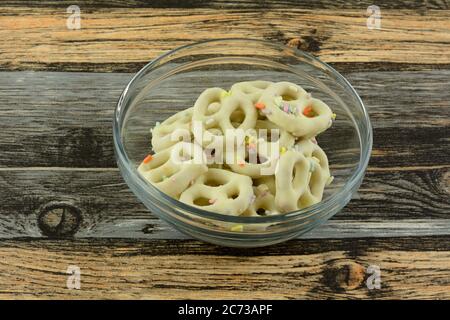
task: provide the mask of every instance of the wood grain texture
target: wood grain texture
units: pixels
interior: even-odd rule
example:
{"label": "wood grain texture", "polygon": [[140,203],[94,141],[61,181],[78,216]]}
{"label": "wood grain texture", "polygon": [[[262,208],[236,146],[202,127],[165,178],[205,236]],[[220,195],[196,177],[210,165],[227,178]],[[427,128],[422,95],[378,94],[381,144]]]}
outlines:
{"label": "wood grain texture", "polygon": [[[450,299],[450,249],[447,244],[450,240],[449,236],[386,239],[314,240],[292,241],[272,247],[248,250],[221,248],[193,241],[127,241],[123,240],[57,241],[0,241],[0,248],[0,298],[67,298],[88,299],[92,298],[153,299],[321,299],[337,298],[404,299]],[[79,266],[81,273],[81,290],[69,290],[66,286],[68,276],[67,269],[69,265]],[[369,290],[365,284],[370,274],[366,272],[368,265],[377,265],[381,272],[381,288]]]}
{"label": "wood grain texture", "polygon": [[[77,2],[78,6],[89,8],[190,8],[208,8],[221,9],[225,8],[240,9],[259,9],[282,8],[295,8],[339,9],[366,8],[374,3],[369,0],[321,0],[317,1],[313,0],[284,0],[280,1],[268,0],[261,1],[243,0],[235,0],[231,1],[221,0],[119,0],[82,0]],[[445,0],[402,0],[398,1],[380,0],[376,2],[380,8],[391,9],[400,9],[425,10],[429,9],[440,10],[450,9],[449,1]],[[59,8],[65,8],[73,4],[73,1],[67,0],[5,0],[1,2],[3,6],[42,8],[48,7]]]}
{"label": "wood grain texture", "polygon": [[[103,167],[116,167],[112,141],[112,117],[114,109],[121,92],[132,76],[131,74],[26,72],[4,72],[0,78],[0,117],[2,124],[0,135],[0,167],[82,167],[86,168]],[[450,71],[443,70],[425,72],[382,72],[346,73],[347,78],[353,84],[368,108],[374,130],[374,144],[370,167],[424,166],[449,165],[449,149]],[[182,87],[171,88],[175,98],[193,103],[196,99],[193,92],[202,90],[194,81],[190,90]],[[170,115],[166,109],[154,107],[156,119],[161,120]],[[223,73],[224,80],[237,82],[236,73]],[[155,97],[154,106],[159,104],[158,97]]]}
{"label": "wood grain texture", "polygon": [[[25,236],[40,237],[44,230],[39,225],[43,208],[50,203],[62,203],[79,210],[79,221],[69,221],[68,228],[76,222],[80,224],[69,235],[73,234],[77,237],[101,237],[105,236],[126,237],[143,237],[150,234],[155,238],[171,238],[172,230],[150,213],[131,192],[123,181],[118,171],[114,169],[103,169],[24,168],[0,171],[0,188],[3,192],[0,208],[0,237],[21,237]],[[378,170],[369,170],[358,193],[350,203],[332,219],[333,223],[322,230],[315,233],[312,237],[326,237],[326,235],[343,233],[337,237],[348,237],[362,234],[367,237],[383,236],[383,232],[400,235],[405,233],[405,226],[396,229],[403,219],[420,219],[421,227],[410,221],[411,232],[420,228],[430,229],[433,224],[436,228],[436,233],[450,226],[449,216],[450,208],[449,192],[450,166],[438,168],[410,168]],[[50,236],[58,236],[58,233],[43,232]],[[395,223],[388,228],[385,223],[389,221]],[[376,224],[365,226],[363,222],[372,222]],[[351,225],[352,222],[359,222],[356,227]]]}
{"label": "wood grain texture", "polygon": [[354,70],[355,63],[359,63],[360,68],[383,69],[388,63],[390,68],[399,70],[415,68],[419,70],[450,66],[450,10],[429,10],[428,7],[448,8],[447,2],[414,2],[410,2],[415,10],[403,9],[382,9],[382,30],[368,30],[366,23],[366,6],[358,5],[358,9],[335,10],[339,3],[333,9],[323,5],[324,9],[304,7],[285,2],[280,4],[271,1],[251,9],[229,6],[219,9],[207,7],[177,8],[100,8],[81,5],[81,30],[68,30],[66,26],[67,13],[64,7],[42,7],[37,10],[32,7],[2,4],[0,20],[0,70],[15,70],[120,71],[136,71],[144,64],[162,53],[188,43],[202,40],[234,37],[263,39],[295,46],[311,53],[343,70],[348,67]]}

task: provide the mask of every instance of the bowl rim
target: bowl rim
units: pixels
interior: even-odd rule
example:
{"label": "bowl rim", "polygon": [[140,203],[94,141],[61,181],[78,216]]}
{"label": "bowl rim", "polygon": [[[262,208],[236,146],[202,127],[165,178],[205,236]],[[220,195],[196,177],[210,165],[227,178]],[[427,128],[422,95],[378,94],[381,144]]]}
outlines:
{"label": "bowl rim", "polygon": [[[148,194],[152,191],[157,193],[165,200],[164,204],[186,211],[191,215],[213,220],[241,224],[263,224],[279,222],[287,222],[306,215],[311,216],[328,209],[334,206],[341,199],[346,197],[358,183],[360,183],[364,175],[369,162],[373,143],[373,134],[371,122],[367,109],[359,95],[347,79],[331,66],[312,55],[297,48],[290,47],[282,44],[270,42],[265,40],[248,38],[217,38],[219,39],[204,40],[195,42],[178,47],[163,54],[157,57],[146,64],[132,77],[122,92],[118,100],[113,117],[113,134],[114,148],[117,160],[125,165],[122,166],[132,178]],[[280,50],[291,50],[295,55],[303,57],[312,61],[332,73],[334,77],[338,78],[355,99],[362,112],[367,134],[364,142],[358,129],[358,134],[361,148],[360,157],[357,168],[340,189],[340,190],[324,200],[311,206],[284,214],[269,216],[261,216],[255,217],[226,215],[197,208],[184,203],[167,195],[145,180],[131,164],[126,152],[121,141],[121,137],[122,129],[120,125],[120,121],[125,98],[132,85],[149,69],[156,65],[162,60],[175,53],[198,46],[206,45],[210,43],[222,43],[225,42],[242,42],[248,44],[248,42],[258,43],[270,46]],[[177,210],[177,214],[182,214],[184,213]]]}

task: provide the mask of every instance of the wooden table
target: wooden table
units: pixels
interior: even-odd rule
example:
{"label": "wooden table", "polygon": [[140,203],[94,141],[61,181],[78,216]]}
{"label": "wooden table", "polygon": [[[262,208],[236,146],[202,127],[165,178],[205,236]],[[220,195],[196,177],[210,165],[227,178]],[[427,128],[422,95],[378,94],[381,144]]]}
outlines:
{"label": "wooden table", "polygon": [[[214,299],[233,298],[377,298],[450,298],[450,160],[450,6],[448,1],[403,0],[394,2],[383,0],[375,2],[381,9],[381,29],[369,30],[366,25],[368,7],[373,1],[265,1],[257,4],[247,0],[225,1],[76,1],[81,10],[81,30],[71,30],[66,27],[67,8],[73,1],[12,1],[1,1],[0,14],[0,298],[210,298]],[[368,107],[374,128],[374,147],[367,175],[357,195],[345,209],[324,225],[298,239],[267,248],[243,250],[217,247],[182,236],[150,213],[134,196],[123,181],[116,166],[112,142],[112,113],[122,89],[136,71],[159,54],[192,41],[223,37],[251,37],[291,45],[312,53],[333,66],[350,80]],[[81,290],[69,289],[67,269],[71,265],[81,268]],[[380,267],[381,289],[369,289],[365,280],[371,280],[370,264]]]}

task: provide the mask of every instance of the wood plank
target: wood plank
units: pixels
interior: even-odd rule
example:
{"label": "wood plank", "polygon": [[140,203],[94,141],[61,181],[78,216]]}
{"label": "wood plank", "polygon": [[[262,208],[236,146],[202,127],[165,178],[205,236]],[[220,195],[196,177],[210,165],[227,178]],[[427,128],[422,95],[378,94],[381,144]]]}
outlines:
{"label": "wood plank", "polygon": [[[321,0],[317,1],[313,0],[285,0],[281,1],[271,0],[260,1],[242,0],[235,0],[231,1],[221,0],[186,0],[182,1],[176,0],[98,0],[94,1],[90,0],[77,1],[77,5],[84,8],[207,8],[222,9],[226,8],[241,9],[258,9],[281,8],[293,8],[291,7],[310,9],[344,9],[363,8],[363,10],[374,3],[370,0]],[[431,1],[421,0],[404,0],[398,1],[380,0],[376,2],[380,8],[389,9],[403,9],[401,8],[424,10],[428,9],[441,10],[449,9],[449,3],[445,0],[435,0]],[[3,0],[2,5],[6,7],[22,7],[43,8],[47,7],[56,8],[66,8],[74,3],[70,0]]]}
{"label": "wood plank", "polygon": [[[0,68],[4,70],[22,70],[113,71],[136,71],[139,67],[162,53],[188,43],[201,40],[235,37],[254,38],[289,44],[315,54],[325,61],[343,69],[351,63],[369,64],[372,69],[382,68],[388,63],[390,68],[400,70],[415,67],[419,70],[450,66],[450,54],[448,48],[450,41],[450,10],[428,10],[426,5],[416,10],[382,9],[382,30],[368,30],[366,24],[366,6],[359,9],[328,9],[302,8],[292,4],[289,9],[276,7],[248,9],[230,8],[220,10],[208,8],[135,8],[86,8],[82,13],[82,29],[69,31],[66,27],[67,14],[64,8],[42,8],[1,6],[0,36],[3,40],[0,44]],[[448,2],[431,2],[441,8],[448,8]]]}
{"label": "wood plank", "polygon": [[[120,93],[132,75],[128,74],[112,74],[33,72],[4,72],[0,78],[0,117],[2,125],[0,135],[0,167],[37,167],[41,166],[72,167],[116,167],[112,142],[112,115]],[[371,167],[414,166],[426,166],[447,165],[449,157],[449,143],[450,71],[438,70],[426,72],[378,72],[350,73],[346,74],[347,78],[353,84],[368,107],[374,129],[374,145],[371,162]],[[201,91],[201,84],[193,83],[189,90],[185,88],[184,82],[180,81],[169,88],[175,99],[188,103],[195,101],[194,92]],[[171,111],[155,107],[155,115],[159,121],[168,117]],[[232,83],[239,80],[233,72],[221,73],[225,82]],[[161,103],[158,99],[164,97],[155,97],[155,106]]]}
{"label": "wood plank", "polygon": [[[0,238],[25,237],[39,237],[43,235],[51,237],[71,236],[82,237],[135,237],[164,239],[179,238],[166,224],[161,222],[142,205],[128,188],[116,169],[21,168],[0,170],[0,189],[3,190],[0,205]],[[384,170],[369,170],[360,189],[354,199],[324,227],[304,236],[308,238],[347,237],[357,236],[374,237],[390,235],[418,234],[448,234],[450,230],[449,166],[438,168],[388,168]],[[46,214],[48,207],[58,203],[64,208],[76,211],[50,215]]]}
{"label": "wood plank", "polygon": [[[292,241],[272,247],[249,250],[222,248],[193,241],[136,241],[126,240],[0,241],[0,268],[0,298],[59,298],[66,299],[70,298],[177,299],[321,299],[335,298],[406,299],[450,299],[450,237],[441,237],[428,237],[384,239],[316,240]],[[81,290],[71,290],[66,287],[68,276],[66,272],[69,265],[79,266],[81,274]],[[380,267],[381,289],[368,289],[366,282],[370,275],[366,270],[371,264]]]}

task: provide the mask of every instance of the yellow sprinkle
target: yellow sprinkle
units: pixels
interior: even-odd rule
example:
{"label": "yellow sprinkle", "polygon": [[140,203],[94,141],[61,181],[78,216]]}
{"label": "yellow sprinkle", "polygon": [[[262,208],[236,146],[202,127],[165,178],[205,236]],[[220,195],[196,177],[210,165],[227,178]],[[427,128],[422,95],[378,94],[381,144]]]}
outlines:
{"label": "yellow sprinkle", "polygon": [[223,98],[224,98],[231,95],[231,92],[225,90],[221,92],[220,97]]}
{"label": "yellow sprinkle", "polygon": [[334,121],[336,118],[336,114],[334,113],[333,112],[331,117]]}
{"label": "yellow sprinkle", "polygon": [[241,224],[237,225],[235,225],[230,228],[231,231],[238,232],[242,232],[244,228],[245,227]]}
{"label": "yellow sprinkle", "polygon": [[274,99],[274,101],[277,106],[281,104],[282,102],[282,97],[280,96],[276,96]]}
{"label": "yellow sprinkle", "polygon": [[292,85],[291,86],[290,84],[289,89],[295,92],[299,91],[298,90],[298,88]]}
{"label": "yellow sprinkle", "polygon": [[318,157],[312,156],[312,159],[318,163],[320,164],[320,159],[316,158]]}
{"label": "yellow sprinkle", "polygon": [[285,147],[281,147],[280,149],[280,153],[283,154],[287,151]]}

